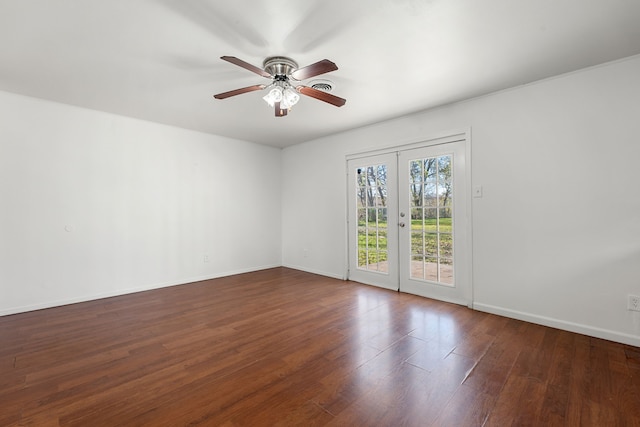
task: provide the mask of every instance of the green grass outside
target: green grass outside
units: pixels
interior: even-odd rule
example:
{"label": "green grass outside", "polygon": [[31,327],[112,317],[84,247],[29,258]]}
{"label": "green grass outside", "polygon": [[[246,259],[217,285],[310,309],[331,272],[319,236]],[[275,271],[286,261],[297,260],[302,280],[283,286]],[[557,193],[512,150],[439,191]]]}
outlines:
{"label": "green grass outside", "polygon": [[[378,235],[375,234],[375,228],[368,231],[374,233],[367,235],[364,234],[365,222],[359,222],[358,247],[358,265],[363,266],[387,260],[387,241],[386,222],[378,222]],[[427,232],[423,247],[423,220],[411,220],[411,238],[412,254],[429,255],[437,256],[436,218],[424,220],[424,231]],[[451,257],[453,244],[451,234],[440,234],[440,256]],[[452,222],[451,218],[440,218],[440,233],[451,233],[452,227]],[[433,235],[429,235],[428,232],[433,232]],[[370,249],[367,253],[367,247]]]}
{"label": "green grass outside", "polygon": [[[452,228],[452,218],[440,218],[440,232],[451,232]],[[425,231],[436,231],[436,221],[435,217],[430,219],[425,219],[424,222]],[[422,230],[422,220],[418,219],[411,219],[411,226],[412,230]],[[381,221],[377,223],[379,228],[387,228],[387,224],[386,221]],[[358,224],[359,227],[365,227],[365,221],[359,221]]]}

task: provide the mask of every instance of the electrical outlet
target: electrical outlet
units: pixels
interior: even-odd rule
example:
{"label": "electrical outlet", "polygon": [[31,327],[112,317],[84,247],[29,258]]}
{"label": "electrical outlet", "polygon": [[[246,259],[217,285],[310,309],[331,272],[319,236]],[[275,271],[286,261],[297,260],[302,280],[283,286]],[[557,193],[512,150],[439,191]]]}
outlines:
{"label": "electrical outlet", "polygon": [[204,254],[203,258],[203,262],[206,263],[210,262],[209,261],[209,256],[208,254]]}
{"label": "electrical outlet", "polygon": [[635,311],[640,311],[640,296],[633,295],[629,295],[628,298],[628,310]]}

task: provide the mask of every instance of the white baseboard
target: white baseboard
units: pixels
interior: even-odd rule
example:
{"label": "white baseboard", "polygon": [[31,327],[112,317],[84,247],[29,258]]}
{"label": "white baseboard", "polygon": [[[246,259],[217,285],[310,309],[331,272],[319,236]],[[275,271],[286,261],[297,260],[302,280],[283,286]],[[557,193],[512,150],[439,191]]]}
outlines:
{"label": "white baseboard", "polygon": [[16,307],[5,308],[0,310],[0,316],[4,316],[38,310],[66,305],[96,300],[106,298],[168,287],[181,285],[224,277],[258,271],[272,268],[281,267],[277,264],[248,268],[216,273],[209,275],[199,276],[182,279],[176,282],[175,281],[150,284],[137,287],[119,289],[108,292],[89,294],[77,297],[44,302],[35,304]]}
{"label": "white baseboard", "polygon": [[283,264],[282,267],[284,267],[302,271],[305,272],[315,274],[332,278],[345,281],[347,279],[341,275],[330,273],[325,272],[323,271],[306,268],[307,267],[298,266],[290,264]]}
{"label": "white baseboard", "polygon": [[[213,274],[182,279],[177,282],[163,282],[136,287],[116,290],[109,292],[90,294],[78,297],[16,307],[7,308],[0,310],[0,316],[4,316],[43,309],[89,301],[174,286],[182,285],[196,282],[258,271],[278,267],[282,265],[275,264],[250,268],[227,271]],[[640,347],[640,336],[622,333],[614,331],[537,315],[481,303],[473,303],[473,309],[489,313],[564,330],[634,346]],[[294,269],[340,280],[347,280],[341,275],[294,265],[287,264],[281,266]]]}
{"label": "white baseboard", "polygon": [[502,316],[555,328],[585,335],[634,346],[640,347],[640,336],[632,335],[590,326],[532,314],[481,303],[474,303],[472,309]]}

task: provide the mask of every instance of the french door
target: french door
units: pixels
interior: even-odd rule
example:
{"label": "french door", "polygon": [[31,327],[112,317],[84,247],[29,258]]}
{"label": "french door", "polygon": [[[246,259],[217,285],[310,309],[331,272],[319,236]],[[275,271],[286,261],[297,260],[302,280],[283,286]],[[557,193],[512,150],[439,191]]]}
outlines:
{"label": "french door", "polygon": [[348,160],[349,204],[349,279],[355,281],[465,305],[471,305],[470,221],[467,182],[466,143],[465,139]]}
{"label": "french door", "polygon": [[349,221],[349,279],[394,290],[398,290],[398,226],[397,169],[397,159],[395,153],[381,155],[349,160]]}

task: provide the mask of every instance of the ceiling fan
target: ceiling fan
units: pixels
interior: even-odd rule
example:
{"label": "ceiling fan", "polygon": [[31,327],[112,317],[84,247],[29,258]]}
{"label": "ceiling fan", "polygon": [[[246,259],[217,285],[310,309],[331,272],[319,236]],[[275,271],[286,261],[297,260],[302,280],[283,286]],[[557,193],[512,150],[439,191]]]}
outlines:
{"label": "ceiling fan", "polygon": [[347,100],[309,86],[301,85],[294,86],[291,81],[300,81],[339,69],[335,63],[325,59],[299,69],[296,62],[289,58],[277,56],[265,59],[262,69],[232,56],[222,56],[221,59],[246,69],[265,78],[271,79],[271,83],[254,85],[213,95],[217,99],[222,99],[258,90],[269,89],[268,94],[262,98],[274,109],[276,117],[286,116],[291,107],[297,103],[300,97],[298,93],[323,101],[338,107],[343,106]]}

